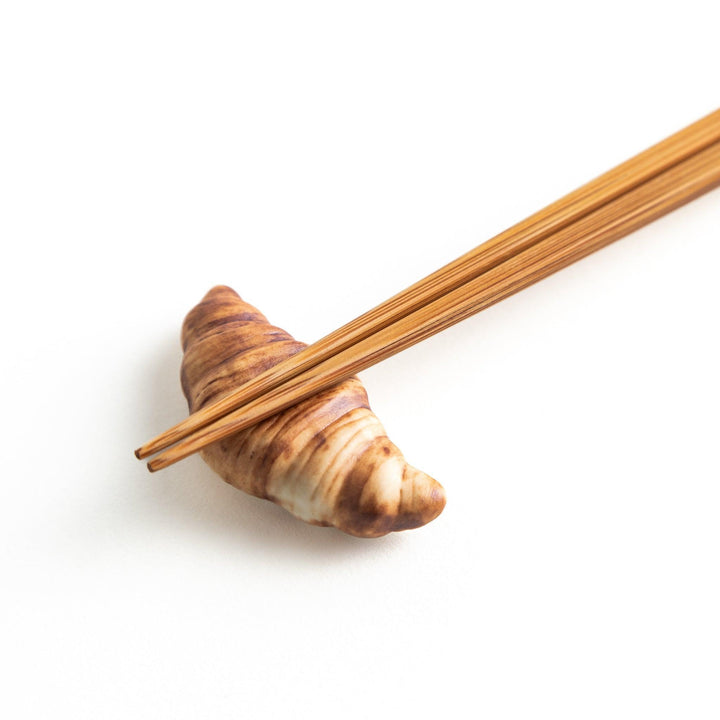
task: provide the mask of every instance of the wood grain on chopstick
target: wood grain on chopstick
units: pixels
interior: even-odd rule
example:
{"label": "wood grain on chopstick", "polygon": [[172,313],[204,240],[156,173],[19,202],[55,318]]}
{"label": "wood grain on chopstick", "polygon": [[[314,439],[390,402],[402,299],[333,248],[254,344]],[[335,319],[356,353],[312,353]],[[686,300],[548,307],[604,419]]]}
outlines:
{"label": "wood grain on chopstick", "polygon": [[463,285],[599,208],[720,140],[720,109],[666,139],[590,182],[471,251],[303,350],[295,356],[263,373],[217,402],[197,412],[151,440],[136,450],[136,457],[145,458],[175,443],[307,370]]}
{"label": "wood grain on chopstick", "polygon": [[274,414],[488,307],[654,220],[720,184],[720,141],[517,254],[470,281],[350,347],[343,350],[204,428],[165,451],[148,463],[150,471],[159,470],[196,452],[206,446]]}

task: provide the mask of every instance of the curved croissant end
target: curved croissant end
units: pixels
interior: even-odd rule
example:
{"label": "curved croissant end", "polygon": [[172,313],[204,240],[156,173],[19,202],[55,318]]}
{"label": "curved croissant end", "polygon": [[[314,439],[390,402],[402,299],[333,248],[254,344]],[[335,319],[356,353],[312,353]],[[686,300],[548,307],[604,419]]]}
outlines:
{"label": "curved croissant end", "polygon": [[[444,488],[428,475],[408,465],[369,407],[366,393],[358,378],[352,378],[262,422],[203,449],[202,458],[227,482],[250,494],[276,502],[301,519],[316,525],[331,525],[358,537],[377,537],[394,531],[420,527],[437,517],[445,506]],[[181,375],[183,388],[191,413],[209,404],[266,369],[306,347],[279,328],[270,325],[264,316],[229,288],[220,286],[213,288],[188,315],[183,325],[182,338],[184,353]]]}

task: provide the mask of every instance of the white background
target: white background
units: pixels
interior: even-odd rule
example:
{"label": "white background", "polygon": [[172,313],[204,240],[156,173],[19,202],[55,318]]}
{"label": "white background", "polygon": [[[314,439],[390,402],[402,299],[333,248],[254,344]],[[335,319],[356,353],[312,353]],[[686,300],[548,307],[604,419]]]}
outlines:
{"label": "white background", "polygon": [[2,713],[6,718],[354,718],[415,716],[505,718],[717,718],[720,713],[720,474],[718,470],[720,195],[718,191],[466,322],[362,374],[374,408],[409,461],[441,480],[449,496],[446,511],[426,528],[369,542],[303,524],[278,507],[228,488],[196,457],[152,477],[131,450],[187,412],[179,387],[179,328],[184,315],[214,283],[230,284],[276,323],[310,342],[573,188],[720,106],[716,3],[662,3],[298,2],[23,2],[4,2],[0,11],[0,236],[2,240],[2,500],[0,504]]}

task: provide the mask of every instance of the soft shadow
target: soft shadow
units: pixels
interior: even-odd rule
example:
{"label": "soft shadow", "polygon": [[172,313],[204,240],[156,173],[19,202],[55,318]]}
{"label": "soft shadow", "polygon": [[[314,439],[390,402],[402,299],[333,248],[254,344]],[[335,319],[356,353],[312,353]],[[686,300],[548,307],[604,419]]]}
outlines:
{"label": "soft shadow", "polygon": [[[325,560],[388,551],[402,544],[402,538],[396,534],[376,539],[355,538],[333,528],[313,526],[303,522],[273,503],[250,496],[228,485],[209,469],[197,455],[152,475],[148,473],[144,464],[136,461],[132,479],[142,499],[132,506],[134,520],[155,524],[181,526],[231,545],[233,550],[242,549],[311,560],[321,559]],[[173,337],[159,344],[158,350],[139,371],[134,386],[138,395],[137,408],[144,408],[145,415],[136,418],[132,433],[139,433],[137,445],[188,415],[187,408],[179,383],[180,354],[177,339]]]}

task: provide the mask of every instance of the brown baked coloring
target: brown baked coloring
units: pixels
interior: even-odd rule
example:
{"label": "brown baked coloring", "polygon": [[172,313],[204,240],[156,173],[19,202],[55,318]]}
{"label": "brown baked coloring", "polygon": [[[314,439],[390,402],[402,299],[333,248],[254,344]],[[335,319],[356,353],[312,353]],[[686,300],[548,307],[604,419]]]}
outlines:
{"label": "brown baked coloring", "polygon": [[[377,537],[393,531],[420,527],[437,517],[445,506],[445,491],[433,478],[407,464],[399,450],[388,438],[384,429],[369,407],[366,391],[357,378],[351,378],[278,414],[203,449],[202,457],[225,481],[250,494],[272,500],[306,522],[318,525],[332,525],[347,533],[363,537]],[[226,286],[214,287],[185,318],[182,334],[184,354],[181,373],[182,387],[192,413],[212,403],[265,370],[306,347],[279,328],[270,325],[265,317]]]}

